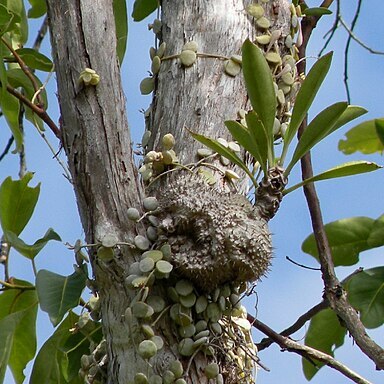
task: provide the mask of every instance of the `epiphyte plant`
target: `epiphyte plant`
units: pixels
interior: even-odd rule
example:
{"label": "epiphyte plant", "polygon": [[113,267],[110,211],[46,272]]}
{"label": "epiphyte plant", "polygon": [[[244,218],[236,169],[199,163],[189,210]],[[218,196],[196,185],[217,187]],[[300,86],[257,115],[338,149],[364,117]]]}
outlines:
{"label": "epiphyte plant", "polygon": [[[270,179],[271,172],[279,172],[286,180],[296,163],[317,144],[330,134],[346,124],[367,112],[363,107],[349,105],[345,102],[339,102],[332,104],[316,115],[308,125],[299,139],[288,164],[284,167],[289,147],[306,116],[319,89],[329,70],[332,59],[332,51],[318,59],[301,83],[285,132],[281,134],[283,143],[280,157],[275,156],[275,139],[273,130],[277,107],[276,94],[270,67],[261,49],[249,40],[246,40],[242,47],[242,63],[244,79],[252,109],[245,114],[245,119],[240,122],[232,120],[225,121],[225,125],[234,138],[253,159],[253,164],[257,164],[262,169],[264,181]],[[284,190],[282,194],[286,194],[309,182],[341,177],[372,171],[380,167],[375,163],[363,161],[355,161],[342,164]],[[216,140],[192,132],[194,138],[226,158],[230,160],[247,174],[256,190],[259,186],[259,182],[255,176],[255,172],[237,155],[223,146]]]}

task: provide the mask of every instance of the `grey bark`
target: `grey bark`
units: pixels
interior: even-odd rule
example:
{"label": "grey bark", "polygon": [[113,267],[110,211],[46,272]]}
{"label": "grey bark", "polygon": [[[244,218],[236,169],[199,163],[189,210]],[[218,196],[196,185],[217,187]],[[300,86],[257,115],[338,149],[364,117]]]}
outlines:
{"label": "grey bark", "polygon": [[[63,143],[68,159],[80,214],[87,242],[92,243],[111,233],[122,241],[128,241],[138,233],[125,214],[128,207],[140,207],[140,201],[143,194],[133,162],[130,137],[125,110],[125,102],[120,79],[120,70],[115,50],[116,44],[112,0],[48,0],[48,14],[60,103]],[[191,139],[184,127],[211,137],[226,136],[223,120],[236,118],[237,111],[248,104],[241,76],[231,78],[224,74],[221,60],[208,58],[199,58],[197,63],[190,69],[183,69],[175,59],[162,64],[155,96],[152,121],[153,139],[152,146],[156,147],[164,133],[172,132],[177,142],[176,149],[182,162],[195,161],[195,152],[200,145]],[[199,45],[199,51],[226,55],[239,54],[241,45],[245,39],[254,35],[253,20],[245,15],[244,8],[248,1],[233,0],[195,1],[163,0],[162,5],[163,19],[162,38],[168,45],[167,54],[178,53],[186,41],[195,40]],[[119,253],[111,264],[99,263],[93,255],[92,265],[102,304],[103,331],[107,340],[109,360],[108,383],[130,383],[138,367],[147,367],[136,354],[130,333],[123,315],[130,301],[130,292],[126,290],[124,283],[126,272],[135,255],[128,247],[120,247]],[[79,87],[78,81],[79,73],[87,67],[94,69],[100,76],[100,83],[95,87]],[[206,383],[207,379],[200,370],[205,361],[201,357],[190,370],[189,383]],[[276,26],[281,27],[289,14],[286,1],[279,1],[280,9],[276,15],[270,5],[272,16],[278,21]],[[169,332],[166,336],[171,344],[173,336]]]}

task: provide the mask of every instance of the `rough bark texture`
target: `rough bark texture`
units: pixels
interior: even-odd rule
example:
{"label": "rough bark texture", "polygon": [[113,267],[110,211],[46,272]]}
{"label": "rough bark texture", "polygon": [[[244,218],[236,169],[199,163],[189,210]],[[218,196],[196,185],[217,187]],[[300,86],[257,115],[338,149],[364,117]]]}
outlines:
{"label": "rough bark texture", "polygon": [[[131,145],[125,110],[125,100],[121,86],[119,68],[115,50],[116,44],[112,0],[48,0],[48,13],[61,112],[63,144],[67,154],[80,214],[87,242],[99,241],[111,233],[121,241],[127,241],[136,235],[136,230],[128,219],[126,212],[128,207],[139,207],[142,193],[132,159]],[[151,128],[153,132],[151,145],[156,147],[163,134],[171,131],[176,139],[176,149],[182,162],[194,161],[196,150],[202,146],[191,139],[184,127],[213,137],[226,136],[223,120],[236,118],[237,110],[246,107],[247,103],[242,77],[231,78],[224,74],[222,60],[209,58],[200,58],[192,68],[183,69],[177,60],[166,61],[162,65],[157,84]],[[167,55],[178,53],[185,42],[192,40],[198,43],[200,52],[226,55],[239,54],[242,42],[255,34],[252,18],[245,15],[244,8],[249,2],[238,0],[194,1],[164,0],[162,4],[163,21],[162,40],[167,42]],[[131,383],[134,374],[140,366],[147,368],[142,359],[137,356],[132,342],[133,338],[123,316],[130,300],[130,293],[123,282],[129,266],[135,256],[128,247],[120,247],[117,257],[109,264],[98,262],[94,256],[92,264],[102,304],[103,329],[107,340],[109,360],[108,383]],[[78,80],[80,72],[87,67],[94,69],[100,77],[100,83],[95,87],[79,87]],[[200,368],[204,366],[204,358],[200,356],[190,368],[188,383],[208,383]],[[270,6],[271,16],[279,20],[275,27],[285,26],[289,13],[286,0],[272,3],[280,4],[280,9]],[[163,365],[170,348],[166,347],[164,353],[154,365]],[[169,333],[165,335],[170,342],[173,336]]]}

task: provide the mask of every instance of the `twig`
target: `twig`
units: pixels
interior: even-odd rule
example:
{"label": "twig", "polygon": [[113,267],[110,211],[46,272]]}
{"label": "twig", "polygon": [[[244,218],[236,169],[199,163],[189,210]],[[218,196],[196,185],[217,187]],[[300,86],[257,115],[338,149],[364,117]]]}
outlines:
{"label": "twig", "polygon": [[360,384],[371,384],[370,382],[331,356],[325,353],[312,348],[301,344],[279,334],[260,321],[256,319],[254,321],[254,326],[259,330],[272,339],[284,350],[296,353],[310,360],[317,360],[322,362],[328,366],[338,371],[350,379],[354,382]]}
{"label": "twig", "polygon": [[321,268],[310,267],[299,263],[295,261],[288,256],[286,256],[286,259],[293,264],[302,268],[310,270],[314,270],[319,271],[320,269]]}
{"label": "twig", "polygon": [[[328,303],[324,300],[317,304],[302,315],[290,326],[281,332],[280,331],[280,335],[286,337],[291,335],[301,329],[305,324],[308,321],[314,316],[322,310],[328,308]],[[264,338],[256,345],[258,350],[260,351],[267,348],[275,342],[275,340],[271,338]],[[254,324],[255,319],[252,315],[248,314],[247,317],[251,324]]]}
{"label": "twig", "polygon": [[[24,62],[22,59],[9,43],[8,43],[6,39],[2,37],[1,39],[3,43],[10,51],[16,60],[19,65],[21,69],[28,78],[30,81],[33,87],[35,92],[39,92],[39,85],[36,80],[34,76],[28,67]],[[44,105],[40,94],[38,94],[37,98],[39,107],[43,109]]]}
{"label": "twig", "polygon": [[[304,192],[309,210],[314,234],[318,251],[324,285],[325,289],[324,292],[325,298],[329,301],[329,305],[344,322],[346,327],[363,353],[367,355],[376,365],[379,370],[384,369],[384,350],[369,337],[355,310],[347,301],[346,294],[336,276],[331,251],[324,227],[320,206],[315,187],[312,182],[304,186]],[[299,49],[299,57],[305,57],[305,49],[317,20],[311,21],[311,17],[303,19],[303,32],[304,40],[302,45]],[[313,177],[313,171],[310,151],[301,159],[302,175],[303,180]],[[307,125],[307,119],[305,118],[298,132],[299,140]],[[298,69],[299,73],[305,73],[305,61],[301,61]]]}
{"label": "twig", "polygon": [[[19,153],[19,178],[22,179],[26,173],[27,171],[26,156],[24,143],[22,143],[21,146]],[[24,108],[23,104],[19,101],[19,107],[20,105],[18,119],[19,129],[22,135],[24,135],[24,127],[23,123],[24,115]]]}
{"label": "twig", "polygon": [[[352,34],[357,22],[360,12],[362,1],[363,0],[358,0],[358,3],[356,11],[353,20],[352,20],[350,29],[347,41],[344,52],[344,84],[347,96],[347,100],[349,104],[351,101],[349,86],[348,81],[348,62],[349,50],[350,44],[352,40]],[[342,25],[345,26],[345,24],[342,19],[341,15],[339,15],[339,20]]]}
{"label": "twig", "polygon": [[44,109],[39,107],[38,105],[34,104],[27,98],[7,83],[7,91],[17,98],[22,102],[41,118],[48,126],[59,140],[61,140],[61,132],[60,130],[47,113]]}
{"label": "twig", "polygon": [[4,149],[2,154],[0,156],[0,161],[2,161],[5,156],[6,156],[10,149],[14,141],[14,136],[12,135],[9,139],[7,144]]}

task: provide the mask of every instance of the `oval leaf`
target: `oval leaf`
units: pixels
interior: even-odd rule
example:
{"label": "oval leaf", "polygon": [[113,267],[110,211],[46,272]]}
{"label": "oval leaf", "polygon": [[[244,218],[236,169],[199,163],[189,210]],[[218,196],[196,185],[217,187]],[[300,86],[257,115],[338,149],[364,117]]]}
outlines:
{"label": "oval leaf", "polygon": [[53,69],[53,64],[51,60],[47,57],[34,49],[28,48],[21,48],[16,50],[17,53],[21,58],[27,66],[33,69],[49,72]]}
{"label": "oval leaf", "polygon": [[159,0],[137,0],[134,2],[132,16],[135,22],[136,21],[140,21],[147,17],[148,16],[158,8],[159,4]]}
{"label": "oval leaf", "polygon": [[38,239],[34,244],[30,245],[27,244],[22,240],[14,233],[10,231],[4,231],[6,239],[11,245],[14,248],[22,255],[30,259],[34,259],[37,254],[44,248],[48,241],[52,240],[61,241],[60,237],[51,227],[45,234],[42,238]]}
{"label": "oval leaf", "polygon": [[347,107],[347,102],[339,102],[328,107],[319,113],[308,125],[301,137],[296,147],[291,161],[286,169],[286,175],[288,175],[295,164],[315,145],[332,132],[334,131],[334,126]]}
{"label": "oval leaf", "polygon": [[[360,252],[376,247],[384,245],[384,237],[381,237],[381,242],[372,243],[371,236],[375,229],[377,221],[371,218],[365,217],[354,217],[343,219],[326,224],[324,227],[332,252],[332,256],[335,266],[347,266],[357,264]],[[307,253],[318,259],[318,253],[314,236],[312,233],[302,244],[302,250]]]}
{"label": "oval leaf", "polygon": [[380,124],[384,124],[384,118],[379,119],[366,121],[356,126],[349,130],[346,134],[346,139],[339,141],[338,149],[347,155],[358,151],[364,154],[371,154],[377,152],[382,153],[384,149],[384,143],[381,141],[376,128],[378,122]]}
{"label": "oval leaf", "polygon": [[284,145],[282,159],[284,159],[290,143],[298,130],[298,129],[305,117],[318,91],[330,68],[333,53],[331,52],[321,57],[315,64],[314,64],[301,85],[295,101],[289,126],[284,136]]}
{"label": "oval leaf", "polygon": [[34,189],[28,186],[29,181],[33,178],[33,173],[28,173],[20,180],[14,181],[9,177],[5,179],[0,188],[0,220],[3,231],[11,231],[17,235],[20,234],[30,219],[32,215],[38,199],[40,191],[40,183]]}
{"label": "oval leaf", "polygon": [[315,176],[305,180],[302,182],[295,185],[287,189],[282,193],[287,194],[308,183],[313,182],[330,179],[344,177],[364,173],[371,172],[376,170],[382,168],[382,167],[373,162],[363,161],[354,161],[339,165]]}
{"label": "oval leaf", "polygon": [[127,44],[128,32],[128,26],[127,11],[126,0],[113,0],[113,9],[114,13],[116,34],[117,44],[116,48],[119,61],[120,65],[122,64],[126,49]]}
{"label": "oval leaf", "polygon": [[[330,356],[334,356],[334,350],[343,344],[347,329],[340,325],[340,321],[335,313],[330,309],[325,309],[316,314],[311,320],[305,339],[305,345],[306,345],[329,354]],[[324,363],[316,361],[313,362],[303,358],[302,361],[303,371],[307,380],[310,380],[324,364]]]}
{"label": "oval leaf", "polygon": [[271,71],[269,66],[260,48],[247,39],[242,46],[242,64],[245,82],[250,101],[254,110],[263,124],[268,137],[269,147],[270,151],[273,147],[273,126],[276,113],[276,98]]}
{"label": "oval leaf", "polygon": [[86,271],[86,266],[84,265],[83,271],[78,270],[69,276],[63,276],[47,270],[40,270],[37,275],[36,280],[36,287],[40,304],[42,310],[48,313],[51,321],[54,326],[60,323],[65,314],[71,309],[77,306],[79,303],[80,296],[85,286],[87,276]]}
{"label": "oval leaf", "polygon": [[29,0],[30,5],[32,6],[28,11],[28,18],[39,18],[44,15],[47,11],[46,2],[45,0]]}
{"label": "oval leaf", "polygon": [[365,270],[354,275],[350,278],[347,285],[348,299],[353,307],[360,312],[360,318],[365,327],[370,328],[376,328],[384,324],[384,266],[374,268]]}
{"label": "oval leaf", "polygon": [[327,8],[323,7],[315,7],[311,8],[307,8],[301,12],[307,16],[311,16],[320,17],[324,15],[327,15],[332,14],[332,11]]}

